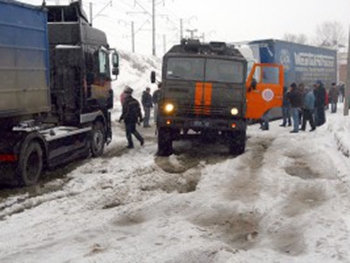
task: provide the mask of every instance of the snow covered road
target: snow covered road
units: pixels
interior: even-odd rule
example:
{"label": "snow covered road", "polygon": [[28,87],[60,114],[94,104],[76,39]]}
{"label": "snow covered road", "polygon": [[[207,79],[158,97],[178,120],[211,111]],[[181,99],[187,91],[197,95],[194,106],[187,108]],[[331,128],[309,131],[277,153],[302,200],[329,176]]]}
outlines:
{"label": "snow covered road", "polygon": [[247,152],[238,157],[228,156],[226,147],[218,145],[205,145],[197,143],[180,142],[175,145],[176,154],[167,158],[155,157],[156,141],[153,129],[140,129],[146,138],[145,146],[126,151],[123,126],[115,125],[114,139],[103,157],[80,162],[63,176],[49,180],[33,189],[10,190],[10,194],[1,194],[0,205],[0,262],[12,263],[63,262],[153,262],[209,262],[350,262],[349,246],[350,210],[349,120],[339,114],[329,116],[326,124],[312,133],[290,134],[288,128],[280,128],[277,122],[272,123],[270,131],[262,132],[255,126],[249,126]]}

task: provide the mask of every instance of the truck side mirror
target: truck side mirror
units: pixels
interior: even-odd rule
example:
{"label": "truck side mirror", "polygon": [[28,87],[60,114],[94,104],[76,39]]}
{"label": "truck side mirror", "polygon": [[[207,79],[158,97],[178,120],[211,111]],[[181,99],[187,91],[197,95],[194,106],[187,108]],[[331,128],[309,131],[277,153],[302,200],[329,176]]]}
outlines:
{"label": "truck side mirror", "polygon": [[150,76],[151,82],[151,83],[155,83],[156,81],[156,72],[154,71],[152,71]]}
{"label": "truck side mirror", "polygon": [[119,68],[119,57],[117,53],[115,52],[113,52],[112,55],[112,64],[113,68]]}
{"label": "truck side mirror", "polygon": [[255,90],[257,85],[257,82],[255,78],[252,78],[252,80],[249,86],[249,90],[253,90],[251,89]]}
{"label": "truck side mirror", "polygon": [[118,76],[119,74],[119,68],[115,67],[113,67],[112,72],[113,75]]}
{"label": "truck side mirror", "polygon": [[112,74],[116,76],[120,75],[119,74],[119,56],[117,52],[115,50],[112,54]]}

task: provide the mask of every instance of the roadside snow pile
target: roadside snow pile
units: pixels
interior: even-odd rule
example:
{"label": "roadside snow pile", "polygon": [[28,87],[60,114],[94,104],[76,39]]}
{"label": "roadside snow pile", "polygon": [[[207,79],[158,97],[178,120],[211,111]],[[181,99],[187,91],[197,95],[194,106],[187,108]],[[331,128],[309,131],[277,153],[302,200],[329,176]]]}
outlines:
{"label": "roadside snow pile", "polygon": [[155,71],[159,80],[161,76],[161,59],[156,57],[142,55],[128,52],[124,51],[119,51],[120,59],[120,73],[117,79],[113,84],[114,96],[114,106],[113,115],[118,114],[121,112],[120,95],[126,85],[134,89],[133,96],[140,101],[142,94],[146,87],[151,87],[151,95],[156,88],[157,88],[156,84],[152,84],[150,81],[150,77],[151,71]]}

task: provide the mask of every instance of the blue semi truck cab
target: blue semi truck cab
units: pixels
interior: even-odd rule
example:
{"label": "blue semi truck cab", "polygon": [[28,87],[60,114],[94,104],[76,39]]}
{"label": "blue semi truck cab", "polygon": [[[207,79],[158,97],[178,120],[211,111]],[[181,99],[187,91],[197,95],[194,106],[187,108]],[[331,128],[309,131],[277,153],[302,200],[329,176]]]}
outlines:
{"label": "blue semi truck cab", "polygon": [[115,50],[109,47],[105,33],[90,26],[79,2],[74,2],[69,5],[53,6],[35,6],[21,3],[16,1],[0,0],[0,165],[1,182],[13,181],[21,185],[35,185],[43,170],[62,164],[82,156],[99,156],[103,153],[104,147],[112,138],[110,110],[113,108],[112,71],[116,76],[119,72],[118,55]]}

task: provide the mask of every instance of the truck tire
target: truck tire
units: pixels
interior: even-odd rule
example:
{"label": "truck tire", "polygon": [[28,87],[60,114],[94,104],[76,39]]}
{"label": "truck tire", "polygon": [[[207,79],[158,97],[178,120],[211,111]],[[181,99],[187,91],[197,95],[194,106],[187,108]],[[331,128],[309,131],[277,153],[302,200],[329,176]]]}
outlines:
{"label": "truck tire", "polygon": [[31,141],[22,147],[25,147],[21,151],[19,158],[19,161],[16,173],[19,185],[24,186],[28,186],[35,185],[38,181],[41,175],[43,168],[43,151],[40,144],[35,141]]}
{"label": "truck tire", "polygon": [[167,128],[159,128],[158,133],[158,150],[157,155],[160,156],[169,156],[173,153],[172,142],[172,134],[171,129]]}
{"label": "truck tire", "polygon": [[105,132],[104,125],[100,122],[96,122],[93,126],[91,136],[91,148],[90,146],[92,156],[94,157],[98,157],[102,155],[104,150],[105,140]]}
{"label": "truck tire", "polygon": [[229,153],[235,155],[240,155],[244,153],[245,152],[246,140],[246,131],[237,131],[232,133],[232,136],[230,140],[229,147]]}

